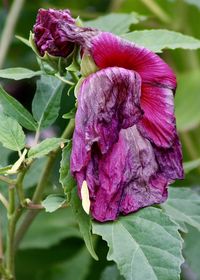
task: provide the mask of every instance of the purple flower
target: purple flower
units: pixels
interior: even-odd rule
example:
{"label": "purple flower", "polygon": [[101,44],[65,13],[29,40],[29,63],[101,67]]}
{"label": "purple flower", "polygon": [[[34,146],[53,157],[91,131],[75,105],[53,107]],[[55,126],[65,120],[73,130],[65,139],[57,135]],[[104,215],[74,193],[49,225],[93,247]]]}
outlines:
{"label": "purple flower", "polygon": [[[174,94],[176,87],[176,78],[172,70],[160,57],[148,50],[123,40],[109,33],[103,32],[90,36],[91,32],[87,32],[79,42],[87,53],[91,55],[99,70],[85,78],[78,93],[78,106],[71,159],[71,170],[77,180],[80,196],[83,183],[85,180],[88,186],[91,205],[90,210],[93,217],[97,220],[102,222],[116,219],[120,213],[125,214],[136,211],[140,208],[165,201],[167,197],[167,186],[175,180],[183,178],[182,155],[181,148],[176,130],[174,111]],[[66,36],[70,37],[72,35],[66,32]]]}
{"label": "purple flower", "polygon": [[66,23],[75,25],[75,20],[72,18],[69,10],[58,10],[50,9],[46,10],[44,9],[40,9],[37,16],[36,23],[33,28],[34,34],[34,40],[39,52],[43,56],[47,51],[51,55],[55,56],[66,57],[71,53],[74,47],[74,43],[69,42],[66,38],[61,29],[60,26]]}
{"label": "purple flower", "polygon": [[77,181],[80,198],[82,198],[82,186],[87,186],[89,191],[90,211],[94,219],[102,222],[116,219],[120,213],[127,214],[136,211],[141,208],[157,203],[163,203],[167,197],[167,186],[175,180],[183,178],[182,155],[181,148],[176,130],[174,111],[174,94],[176,87],[176,78],[172,70],[159,56],[144,48],[135,45],[109,33],[91,29],[78,27],[66,21],[59,25],[59,29],[55,31],[57,41],[76,43],[82,46],[83,59],[85,54],[90,56],[96,65],[96,72],[91,74],[84,79],[78,92],[78,104],[71,159],[71,171]]}

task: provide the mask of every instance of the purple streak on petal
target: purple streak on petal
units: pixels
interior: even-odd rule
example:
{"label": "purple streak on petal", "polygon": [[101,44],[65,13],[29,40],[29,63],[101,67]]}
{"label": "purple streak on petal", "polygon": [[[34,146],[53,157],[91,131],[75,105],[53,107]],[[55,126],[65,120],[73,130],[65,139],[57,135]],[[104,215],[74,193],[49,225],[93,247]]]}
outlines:
{"label": "purple streak on petal", "polygon": [[182,162],[182,151],[180,142],[177,133],[174,140],[174,141],[171,147],[167,149],[161,148],[155,146],[154,149],[156,157],[157,163],[158,161],[160,171],[163,175],[165,177],[169,179],[172,181],[176,179],[183,179],[184,177],[184,172]]}
{"label": "purple streak on petal", "polygon": [[130,69],[138,72],[142,79],[142,82],[149,83],[153,85],[159,85],[175,90],[176,86],[176,78],[171,68],[157,55],[146,48],[137,46],[134,44],[124,40],[110,33],[106,32],[102,32],[97,36],[93,38],[91,51],[94,59],[96,63],[99,68],[103,68],[116,66],[121,67],[126,69]]}
{"label": "purple streak on petal", "polygon": [[146,84],[142,84],[142,90],[141,107],[144,111],[144,115],[140,122],[139,121],[138,127],[143,136],[147,138],[151,141],[156,145],[162,147],[170,147],[173,143],[176,132],[174,110],[174,98],[172,90],[166,88],[154,86]]}
{"label": "purple streak on petal", "polygon": [[52,55],[57,56],[65,57],[69,55],[73,49],[74,44],[70,42],[66,39],[65,35],[60,28],[60,25],[69,24],[74,25],[76,21],[72,18],[69,10],[58,10],[50,9],[46,10],[44,9],[40,9],[37,16],[36,23],[33,28],[34,32],[34,37],[36,45],[42,57],[46,51],[47,52]]}
{"label": "purple streak on petal", "polygon": [[118,140],[120,130],[131,126],[138,122],[142,115],[139,102],[140,98],[140,88],[141,84],[139,75],[132,71],[120,68],[114,67],[101,70],[91,75],[83,81],[78,96],[78,108],[76,116],[76,120],[75,130],[73,138],[73,147],[71,161],[71,168],[72,172],[80,171],[85,166],[86,166],[90,158],[90,154],[93,143],[98,143],[101,154],[105,154]]}

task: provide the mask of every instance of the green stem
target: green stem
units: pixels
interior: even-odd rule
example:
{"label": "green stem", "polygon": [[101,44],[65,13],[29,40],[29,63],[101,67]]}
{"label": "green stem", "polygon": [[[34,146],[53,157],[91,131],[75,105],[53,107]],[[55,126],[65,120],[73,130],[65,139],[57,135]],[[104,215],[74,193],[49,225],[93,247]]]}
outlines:
{"label": "green stem", "polygon": [[5,58],[7,54],[9,46],[12,40],[15,27],[21,10],[23,6],[25,0],[14,0],[8,15],[6,21],[5,26],[2,33],[0,44],[0,67],[1,69],[4,63],[5,59]]}
{"label": "green stem", "polygon": [[15,184],[15,180],[13,180],[5,176],[0,175],[0,181],[4,182],[11,185],[14,184]]}
{"label": "green stem", "polygon": [[18,175],[17,177],[16,188],[18,196],[21,206],[24,206],[25,198],[25,196],[23,188],[23,182],[27,169],[28,168],[24,168]]}
{"label": "green stem", "polygon": [[[40,180],[36,188],[32,199],[32,203],[35,204],[40,203],[44,191],[47,184],[48,179],[52,172],[51,172],[53,168],[55,160],[56,157],[60,149],[59,147],[58,149],[51,153],[44,169]],[[31,209],[32,210],[28,210],[25,216],[23,221],[20,226],[16,234],[15,243],[15,248],[16,250],[18,246],[23,237],[34,219],[39,212],[39,210]],[[71,119],[68,125],[63,133],[61,137],[63,138],[70,139],[73,133],[75,123],[74,119]]]}
{"label": "green stem", "polygon": [[74,72],[70,71],[69,72],[74,82],[77,83],[79,80],[79,78]]}
{"label": "green stem", "polygon": [[15,214],[14,216],[15,208],[15,189],[13,185],[9,186],[9,194],[8,217],[8,224],[7,243],[6,262],[6,267],[9,277],[8,279],[14,279],[14,242],[15,226],[16,222],[15,221]]}
{"label": "green stem", "polygon": [[0,202],[3,204],[6,209],[8,209],[8,202],[6,198],[5,198],[1,192],[0,193]]}

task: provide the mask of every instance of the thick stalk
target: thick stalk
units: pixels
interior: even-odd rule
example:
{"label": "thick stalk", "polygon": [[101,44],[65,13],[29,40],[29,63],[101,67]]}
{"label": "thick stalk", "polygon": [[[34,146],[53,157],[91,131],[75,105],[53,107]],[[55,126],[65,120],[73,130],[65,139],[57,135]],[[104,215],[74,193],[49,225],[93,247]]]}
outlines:
{"label": "thick stalk", "polygon": [[[50,175],[54,165],[55,159],[60,149],[60,147],[53,152],[51,154],[44,169],[40,180],[36,188],[32,199],[32,203],[35,204],[40,203],[44,191],[47,184],[48,179]],[[20,242],[24,236],[30,225],[36,216],[39,212],[39,210],[31,209],[26,214],[23,221],[18,230],[16,234],[15,243],[15,248],[16,250]],[[68,125],[63,133],[61,137],[63,138],[70,139],[73,133],[75,122],[74,124],[74,119],[71,119]]]}
{"label": "thick stalk", "polygon": [[7,54],[8,49],[13,37],[14,30],[21,10],[23,6],[25,0],[14,0],[8,15],[6,21],[5,26],[2,33],[0,44],[0,69],[3,66],[5,58]]}

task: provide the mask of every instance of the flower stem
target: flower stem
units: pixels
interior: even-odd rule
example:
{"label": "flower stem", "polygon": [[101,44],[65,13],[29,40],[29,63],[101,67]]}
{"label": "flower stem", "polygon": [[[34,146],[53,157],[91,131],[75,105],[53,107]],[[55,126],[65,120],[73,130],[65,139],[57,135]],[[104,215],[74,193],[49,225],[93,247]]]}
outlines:
{"label": "flower stem", "polygon": [[0,68],[2,68],[10,44],[12,40],[15,27],[16,24],[21,10],[25,1],[26,0],[14,0],[8,15],[6,21],[5,26],[2,33],[0,44]]}
{"label": "flower stem", "polygon": [[[47,184],[48,179],[50,175],[54,165],[55,159],[60,149],[59,147],[58,149],[51,153],[44,169],[40,180],[37,186],[33,195],[32,202],[33,204],[37,204],[41,201],[43,193]],[[40,209],[36,210],[37,209],[31,209],[27,211],[27,212],[22,223],[21,224],[16,234],[15,243],[15,248],[16,250],[18,246],[32,222],[38,213],[39,213]],[[75,123],[74,119],[71,119],[68,125],[63,133],[61,137],[64,138],[68,139],[72,136],[74,128]]]}

